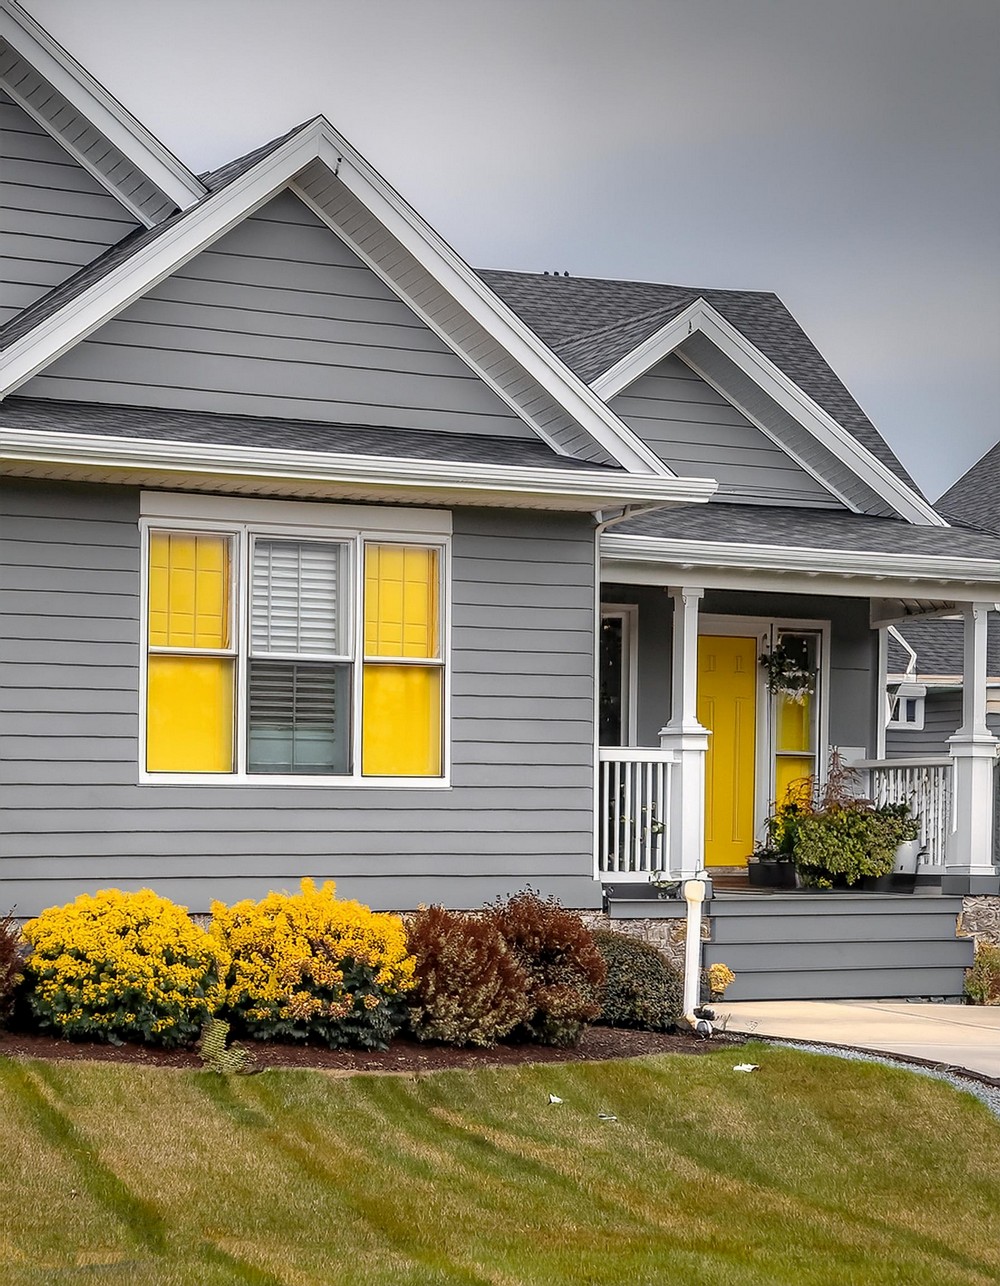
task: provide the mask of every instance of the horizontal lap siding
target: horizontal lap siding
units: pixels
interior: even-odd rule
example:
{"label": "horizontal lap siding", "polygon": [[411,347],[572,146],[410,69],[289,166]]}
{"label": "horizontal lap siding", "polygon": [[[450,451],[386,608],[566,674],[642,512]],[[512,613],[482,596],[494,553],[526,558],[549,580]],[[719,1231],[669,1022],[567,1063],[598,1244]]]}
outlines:
{"label": "horizontal lap siding", "polygon": [[332,232],[300,201],[286,192],[224,236],[25,386],[32,396],[372,425],[534,438],[534,432]]}
{"label": "horizontal lap siding", "polygon": [[677,358],[670,355],[610,402],[611,407],[678,475],[715,477],[720,483],[720,496],[758,503],[828,506],[837,503],[831,493],[708,384]]}
{"label": "horizontal lap siding", "polygon": [[200,911],[215,897],[230,899],[294,885],[303,876],[337,879],[341,892],[383,907],[405,908],[432,899],[467,906],[528,883],[578,906],[595,901],[592,873],[593,743],[593,536],[587,518],[460,510],[455,513],[452,598],[452,788],[381,790],[327,787],[138,786],[138,495],[132,490],[23,483],[4,487],[0,584],[10,611],[0,695],[0,743],[3,753],[3,829],[0,898],[25,913],[103,885],[151,886]]}
{"label": "horizontal lap siding", "polygon": [[101,184],[0,89],[0,324],[92,261],[138,226],[135,220]]}

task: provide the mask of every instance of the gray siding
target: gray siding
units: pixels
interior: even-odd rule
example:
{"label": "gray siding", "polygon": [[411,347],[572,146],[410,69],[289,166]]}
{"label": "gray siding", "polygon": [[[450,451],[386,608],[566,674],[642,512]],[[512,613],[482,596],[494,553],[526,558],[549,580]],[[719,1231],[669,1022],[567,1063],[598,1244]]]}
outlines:
{"label": "gray siding", "polygon": [[316,161],[297,176],[296,184],[340,231],[346,242],[378,266],[402,297],[413,302],[461,351],[469,353],[494,383],[566,454],[607,464],[611,458],[560,405],[559,401],[534,378],[510,354],[468,311],[457,305],[451,295],[383,225],[325,165]]}
{"label": "gray siding", "polygon": [[609,406],[680,476],[714,477],[721,483],[717,499],[764,504],[841,507],[841,502],[704,380],[674,355],[670,355],[609,402]]}
{"label": "gray siding", "polygon": [[733,403],[755,420],[768,425],[770,431],[821,477],[826,480],[864,513],[892,515],[895,511],[831,452],[823,446],[786,411],[764,392],[734,363],[701,334],[693,334],[678,349],[697,371],[701,371],[730,397]]}
{"label": "gray siding", "polygon": [[[946,755],[950,752],[946,741],[957,729],[962,721],[962,694],[960,690],[938,691],[930,690],[925,701],[924,728],[919,730],[906,730],[890,728],[886,730],[886,756],[935,756]],[[1000,722],[992,716],[989,723]]]}
{"label": "gray siding", "polygon": [[99,182],[121,197],[150,227],[174,212],[174,202],[162,192],[115,146],[84,117],[15,50],[5,40],[0,40],[0,86],[18,103],[29,108],[78,160],[100,177]]}
{"label": "gray siding", "polygon": [[138,226],[126,209],[81,165],[0,88],[0,325],[98,256]]}
{"label": "gray siding", "polygon": [[24,387],[30,396],[384,426],[534,438],[534,432],[337,237],[298,199],[285,192],[224,236]]}
{"label": "gray siding", "polygon": [[450,790],[138,785],[138,494],[132,489],[6,483],[0,572],[7,610],[2,652],[3,827],[0,902],[25,914],[101,886],[153,887],[198,911],[215,898],[231,899],[295,885],[302,876],[337,879],[340,892],[379,907],[402,909],[433,900],[466,907],[530,883],[570,905],[593,905],[598,895],[593,870],[593,537],[588,518],[459,509],[454,518],[452,610],[452,785]]}

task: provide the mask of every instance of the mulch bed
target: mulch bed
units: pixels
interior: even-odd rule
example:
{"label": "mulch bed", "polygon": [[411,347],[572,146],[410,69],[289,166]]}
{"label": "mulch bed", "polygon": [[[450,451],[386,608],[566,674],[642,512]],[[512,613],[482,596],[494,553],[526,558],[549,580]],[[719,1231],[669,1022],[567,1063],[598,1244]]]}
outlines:
{"label": "mulch bed", "polygon": [[[659,1033],[599,1027],[587,1028],[578,1045],[567,1050],[531,1044],[500,1045],[492,1049],[464,1049],[422,1043],[402,1038],[393,1041],[387,1051],[329,1050],[321,1047],[262,1042],[248,1043],[254,1053],[256,1070],[284,1068],[325,1070],[344,1073],[365,1072],[408,1074],[459,1068],[499,1067],[534,1063],[606,1060],[656,1054],[702,1055],[725,1044],[732,1046],[743,1043],[741,1038],[719,1033],[707,1041],[686,1033]],[[75,1061],[100,1061],[177,1068],[199,1068],[203,1065],[195,1050],[169,1050],[133,1045],[116,1046],[92,1042],[73,1042],[48,1036],[13,1032],[0,1032],[0,1056]]]}

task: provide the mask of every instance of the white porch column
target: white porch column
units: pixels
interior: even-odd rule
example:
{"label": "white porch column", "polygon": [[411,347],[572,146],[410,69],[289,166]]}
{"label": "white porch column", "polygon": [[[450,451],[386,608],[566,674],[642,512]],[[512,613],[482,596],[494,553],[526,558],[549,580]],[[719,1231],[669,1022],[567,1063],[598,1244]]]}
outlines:
{"label": "white porch column", "polygon": [[675,752],[676,759],[671,772],[670,805],[668,836],[669,868],[672,876],[686,879],[704,876],[706,758],[709,733],[697,720],[698,604],[704,592],[701,588],[669,587],[673,603],[671,694],[671,717],[660,733],[661,748]]}
{"label": "white porch column", "polygon": [[945,893],[996,893],[1000,888],[1000,880],[993,862],[994,768],[998,741],[986,725],[987,631],[988,613],[993,604],[977,602],[963,605],[964,628],[963,723],[948,742],[952,761],[955,827],[948,837],[942,888]]}

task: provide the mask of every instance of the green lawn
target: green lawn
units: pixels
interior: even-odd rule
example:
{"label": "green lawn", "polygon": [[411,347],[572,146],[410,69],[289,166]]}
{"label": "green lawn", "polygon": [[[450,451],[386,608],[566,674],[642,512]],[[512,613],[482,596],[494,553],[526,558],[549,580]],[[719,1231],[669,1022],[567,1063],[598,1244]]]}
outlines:
{"label": "green lawn", "polygon": [[[214,1286],[218,1283],[426,1286],[436,1283],[778,1283],[827,1285],[1000,1283],[1000,1125],[976,1100],[915,1074],[773,1048],[751,1046],[697,1058],[673,1056],[604,1064],[551,1064],[520,1069],[341,1079],[308,1072],[269,1072],[246,1079],[105,1064],[0,1063],[0,1119],[4,1163],[0,1170],[0,1281],[11,1286],[112,1283],[146,1286]],[[731,1070],[744,1057],[763,1066],[749,1076]],[[618,1114],[618,1123],[598,1121],[600,1111]]]}

